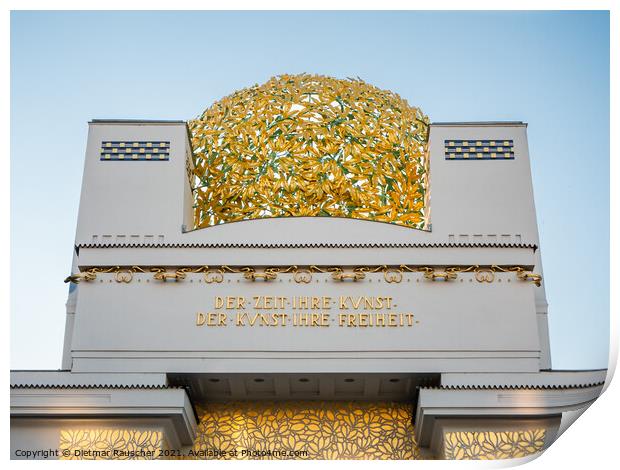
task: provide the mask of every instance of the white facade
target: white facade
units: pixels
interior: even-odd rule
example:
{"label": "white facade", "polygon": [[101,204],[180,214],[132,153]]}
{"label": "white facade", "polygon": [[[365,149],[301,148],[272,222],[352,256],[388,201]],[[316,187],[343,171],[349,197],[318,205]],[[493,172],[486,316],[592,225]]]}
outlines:
{"label": "white facade", "polygon": [[[93,121],[90,126],[76,235],[72,286],[68,300],[63,373],[12,373],[12,447],[53,439],[55,426],[33,426],[33,419],[94,419],[121,420],[139,413],[143,424],[162,429],[170,448],[190,446],[197,424],[189,403],[235,400],[405,400],[415,405],[416,442],[431,455],[442,456],[443,434],[465,418],[471,429],[538,419],[548,431],[546,446],[552,442],[563,413],[588,406],[601,392],[606,372],[551,372],[544,280],[536,285],[542,269],[525,123],[438,123],[431,126],[429,142],[432,231],[423,231],[380,222],[324,217],[279,218],[242,221],[193,231],[192,192],[187,173],[192,151],[185,122]],[[510,141],[514,158],[450,160],[445,147],[452,141],[489,141]],[[104,142],[165,142],[169,151],[168,159],[104,160]],[[356,308],[354,302],[380,298],[384,301]],[[318,299],[316,305],[291,304],[305,297]],[[266,306],[265,298],[282,298],[282,305]],[[337,281],[329,267],[338,267],[345,277]],[[277,268],[275,278],[263,280],[269,268]],[[251,325],[257,313],[268,317]]]}

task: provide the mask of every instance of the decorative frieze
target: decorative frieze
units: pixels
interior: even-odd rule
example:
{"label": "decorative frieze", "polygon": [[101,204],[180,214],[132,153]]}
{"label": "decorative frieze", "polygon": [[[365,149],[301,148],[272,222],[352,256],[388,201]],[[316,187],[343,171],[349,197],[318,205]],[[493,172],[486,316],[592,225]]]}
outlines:
{"label": "decorative frieze", "polygon": [[146,266],[130,266],[94,267],[67,277],[64,282],[90,282],[95,280],[98,274],[114,274],[115,281],[119,283],[131,283],[136,273],[152,274],[154,280],[164,282],[185,280],[188,274],[203,274],[204,283],[223,283],[226,274],[241,274],[243,278],[249,281],[275,281],[279,275],[290,274],[296,283],[311,283],[314,274],[328,274],[333,281],[346,281],[357,282],[365,280],[368,274],[382,273],[384,281],[388,283],[400,283],[406,273],[420,273],[423,279],[431,281],[455,281],[459,274],[472,273],[477,283],[493,283],[496,279],[496,273],[514,273],[518,280],[533,283],[537,286],[541,286],[542,276],[532,272],[521,266],[480,265],[437,267],[406,265],[398,265],[360,266],[352,268],[346,268],[334,266],[299,266],[295,265],[263,268],[226,266],[207,266],[171,268]]}
{"label": "decorative frieze", "polygon": [[161,431],[130,429],[62,429],[60,433],[59,449],[60,453],[60,460],[151,460],[161,458],[163,446],[163,435]]}
{"label": "decorative frieze", "polygon": [[446,432],[444,438],[444,458],[452,460],[492,460],[518,458],[534,454],[543,450],[545,442],[546,428],[537,428],[529,430],[509,431],[470,431]]}
{"label": "decorative frieze", "polygon": [[388,459],[409,460],[422,458],[414,437],[413,410],[409,403],[336,401],[328,402],[257,402],[246,402],[210,403],[198,408],[200,422],[195,443],[185,458],[190,459],[236,460],[257,459],[265,460],[312,459],[352,459],[383,460]]}
{"label": "decorative frieze", "polygon": [[444,140],[445,150],[445,160],[514,160],[515,156],[514,149],[514,143],[512,139],[506,140],[502,139],[496,140],[475,139],[471,140]]}
{"label": "decorative frieze", "polygon": [[102,141],[100,151],[100,161],[168,161],[170,154],[170,141]]}

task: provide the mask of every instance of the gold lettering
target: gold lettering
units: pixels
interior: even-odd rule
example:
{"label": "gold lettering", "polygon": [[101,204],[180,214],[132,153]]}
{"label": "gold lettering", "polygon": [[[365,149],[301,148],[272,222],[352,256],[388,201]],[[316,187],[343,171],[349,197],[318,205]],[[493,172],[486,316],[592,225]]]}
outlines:
{"label": "gold lettering", "polygon": [[[361,296],[357,297],[343,296],[339,296],[339,309],[342,310],[350,310],[348,309],[358,310],[362,308],[369,310],[392,309],[392,297],[383,297],[379,296],[377,297]],[[328,296],[326,303],[324,303],[324,308],[328,308],[329,302],[331,300]]]}
{"label": "gold lettering", "polygon": [[[338,309],[342,311],[355,311],[351,313],[338,313],[338,326],[359,328],[378,327],[412,327],[419,323],[412,312],[385,312],[395,308],[392,296],[297,296],[259,295],[250,297],[238,296],[214,296],[215,311],[211,312],[196,312],[196,326],[223,327],[228,326],[229,320],[226,313],[218,312],[217,309],[236,310],[256,309],[247,313],[237,311],[234,322],[236,326],[261,326],[276,327],[289,325],[307,327],[329,327],[332,321],[330,315],[326,310],[332,309],[332,303],[337,302]],[[292,306],[293,312],[283,313]],[[298,310],[307,311],[303,313]]]}

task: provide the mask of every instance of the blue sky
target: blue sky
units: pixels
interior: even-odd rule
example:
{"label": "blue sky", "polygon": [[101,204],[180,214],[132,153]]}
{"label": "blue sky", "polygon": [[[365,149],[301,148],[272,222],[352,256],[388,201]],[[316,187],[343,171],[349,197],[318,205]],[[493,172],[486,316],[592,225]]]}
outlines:
{"label": "blue sky", "polygon": [[607,367],[609,326],[609,21],[607,12],[13,12],[11,16],[11,368],[59,368],[63,341],[67,287],[62,281],[70,269],[79,199],[88,121],[94,118],[191,119],[216,100],[240,88],[263,82],[275,74],[308,72],[344,78],[358,76],[376,86],[395,91],[437,121],[526,120],[548,300],[553,367],[560,369]]}

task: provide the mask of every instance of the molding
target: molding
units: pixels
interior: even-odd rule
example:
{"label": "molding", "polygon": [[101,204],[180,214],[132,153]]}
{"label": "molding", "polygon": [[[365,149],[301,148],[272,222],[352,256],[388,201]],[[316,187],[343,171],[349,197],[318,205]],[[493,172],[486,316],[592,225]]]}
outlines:
{"label": "molding", "polygon": [[520,121],[478,121],[480,122],[472,121],[456,121],[454,122],[431,122],[429,127],[527,127],[527,123]]}
{"label": "molding", "polygon": [[154,120],[132,119],[92,119],[88,124],[122,124],[145,125],[161,124],[168,125],[173,125],[186,124],[186,121],[182,120]]}
{"label": "molding", "polygon": [[170,373],[208,373],[212,374],[233,373],[259,374],[334,373],[349,374],[380,373],[436,373],[465,371],[519,373],[536,370],[540,362],[539,351],[529,351],[518,353],[483,352],[475,357],[455,357],[461,352],[456,350],[451,357],[428,352],[415,356],[409,352],[377,353],[372,356],[365,356],[358,351],[344,351],[340,353],[315,354],[302,356],[297,352],[286,351],[277,356],[271,355],[267,357],[254,351],[249,351],[232,355],[219,352],[192,351],[188,353],[167,353],[164,358],[159,352],[128,357],[127,353],[105,351],[90,353],[75,349],[72,354],[74,370],[81,372],[92,372],[103,371],[111,373],[125,373],[137,370],[152,371],[166,370]]}
{"label": "molding", "polygon": [[114,389],[137,390],[171,390],[181,388],[167,385],[122,385],[109,383],[98,385],[86,385],[82,384],[66,385],[42,384],[34,383],[32,384],[9,385],[11,390],[30,389],[55,389],[59,390],[70,389]]}
{"label": "molding", "polygon": [[539,248],[536,244],[520,243],[452,243],[448,242],[440,243],[355,243],[348,244],[316,243],[288,243],[281,244],[277,243],[273,244],[269,243],[204,243],[197,242],[193,243],[80,243],[75,245],[78,250],[82,248],[335,248],[339,249],[354,248],[520,248],[531,249],[535,251]]}
{"label": "molding", "polygon": [[129,373],[120,375],[116,374],[96,373],[73,373],[68,370],[56,371],[52,370],[12,370],[10,374],[10,388],[95,388],[158,389],[174,388],[169,386],[166,375],[162,373]]}
{"label": "molding", "polygon": [[599,382],[580,385],[494,385],[490,386],[480,385],[452,385],[432,387],[425,387],[424,390],[558,390],[579,389],[591,387],[599,387],[604,385],[604,380],[603,382]]}
{"label": "molding", "polygon": [[496,373],[492,374],[476,373],[448,373],[442,374],[440,388],[445,389],[502,389],[517,388],[522,389],[526,388],[535,389],[563,389],[604,385],[607,375],[607,369],[597,370],[547,370],[534,373],[508,374]]}

